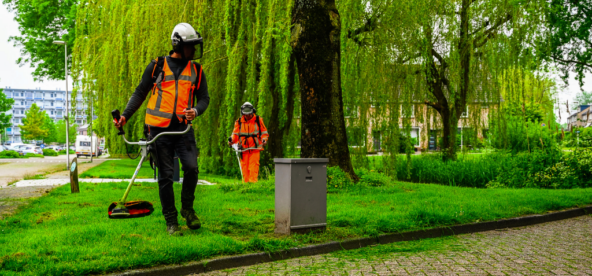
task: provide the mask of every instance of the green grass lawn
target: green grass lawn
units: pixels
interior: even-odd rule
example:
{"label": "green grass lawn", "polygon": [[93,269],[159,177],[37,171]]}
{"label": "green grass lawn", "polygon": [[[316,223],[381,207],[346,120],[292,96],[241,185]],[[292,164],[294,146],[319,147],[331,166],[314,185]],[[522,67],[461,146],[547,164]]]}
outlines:
{"label": "green grass lawn", "polygon": [[[184,233],[183,237],[171,237],[166,233],[156,183],[141,183],[133,187],[128,200],[148,200],[155,205],[155,213],[148,217],[124,220],[109,220],[106,209],[110,203],[119,199],[126,188],[127,183],[80,183],[80,194],[71,194],[68,186],[59,187],[50,193],[33,201],[14,215],[0,222],[0,270],[2,275],[84,275],[200,260],[219,256],[276,250],[317,243],[442,226],[512,217],[568,208],[592,203],[592,189],[556,190],[528,189],[480,189],[396,182],[383,187],[358,186],[328,195],[328,225],[327,232],[286,237],[274,235],[274,199],[273,180],[256,184],[238,185],[197,186],[195,207],[203,227],[196,231],[188,230],[180,217],[180,222]],[[175,184],[177,206],[180,206],[180,184]]]}
{"label": "green grass lawn", "polygon": [[[123,159],[119,160],[111,160],[105,161],[101,164],[90,169],[79,175],[82,178],[100,178],[123,179],[131,179],[136,169],[140,159],[131,160],[133,159]],[[199,173],[198,178],[215,183],[233,183],[240,182],[240,179],[237,179],[230,177],[216,175],[212,175],[203,173]],[[153,178],[155,174],[147,161],[142,164],[142,166],[137,177],[139,179]],[[183,177],[183,171],[180,169],[180,177]]]}

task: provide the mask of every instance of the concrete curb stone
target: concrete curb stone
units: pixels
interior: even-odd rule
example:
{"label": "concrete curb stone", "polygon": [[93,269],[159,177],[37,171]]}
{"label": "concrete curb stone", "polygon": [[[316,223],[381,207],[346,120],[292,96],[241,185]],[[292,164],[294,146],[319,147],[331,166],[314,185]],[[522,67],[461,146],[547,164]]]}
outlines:
{"label": "concrete curb stone", "polygon": [[180,265],[170,265],[152,268],[132,270],[124,272],[109,274],[110,275],[142,276],[163,275],[185,275],[233,268],[307,256],[311,256],[330,253],[336,251],[357,249],[373,245],[432,238],[510,228],[520,227],[566,219],[592,214],[592,204],[584,207],[538,215],[530,215],[521,217],[484,222],[466,224],[400,233],[386,234],[370,238],[363,238],[338,242],[330,242],[322,244],[290,249],[271,253],[257,253],[226,257],[189,263]]}

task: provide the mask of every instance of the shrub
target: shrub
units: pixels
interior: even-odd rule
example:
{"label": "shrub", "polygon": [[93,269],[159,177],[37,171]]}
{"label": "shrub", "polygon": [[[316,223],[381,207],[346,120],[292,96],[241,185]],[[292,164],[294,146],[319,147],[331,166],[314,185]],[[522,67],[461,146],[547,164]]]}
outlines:
{"label": "shrub", "polygon": [[543,187],[542,184],[535,180],[534,176],[544,171],[558,163],[562,158],[562,154],[560,150],[556,148],[552,149],[546,150],[536,150],[531,153],[526,152],[522,152],[512,156],[502,163],[500,172],[496,179],[487,184],[488,187],[508,187],[512,188],[535,187]]}
{"label": "shrub", "polygon": [[27,152],[24,156],[25,158],[32,157],[39,157],[43,158],[44,156],[40,154],[28,153]]}
{"label": "shrub", "polygon": [[530,156],[530,160],[524,157],[520,157],[517,161],[509,165],[516,166],[532,166],[529,170],[521,172],[519,168],[516,168],[503,172],[497,180],[487,185],[491,187],[511,187],[518,188],[523,187],[544,188],[563,189],[592,187],[592,150],[586,150],[569,153],[552,155],[538,152]]}
{"label": "shrub", "polygon": [[501,163],[508,159],[510,154],[502,153],[492,153],[484,155],[459,155],[457,160],[443,162],[441,154],[426,154],[419,156],[412,156],[408,170],[406,157],[400,156],[395,167],[397,178],[401,180],[419,183],[434,183],[455,186],[484,188],[488,182],[495,179],[501,168]]}
{"label": "shrub", "polygon": [[332,167],[327,167],[327,191],[332,192],[352,186],[354,183],[347,173],[346,173],[337,166]]}
{"label": "shrub", "polygon": [[531,152],[537,150],[545,150],[549,148],[557,147],[557,140],[550,131],[548,127],[541,126],[542,123],[537,121],[529,121],[525,122],[523,118],[519,116],[513,116],[509,115],[504,120],[498,121],[493,121],[491,127],[491,136],[489,140],[491,147],[498,149],[505,149],[509,150],[514,154],[521,152],[527,151]]}
{"label": "shrub", "polygon": [[[60,155],[64,155],[66,154],[66,150],[64,149],[62,150],[61,150],[57,153]],[[70,155],[71,154],[75,154],[75,150],[69,150]]]}
{"label": "shrub", "polygon": [[20,156],[18,152],[11,150],[6,150],[1,152],[0,153],[0,158],[20,158]]}
{"label": "shrub", "polygon": [[43,155],[46,156],[58,156],[58,154],[55,150],[51,149],[43,149]]}
{"label": "shrub", "polygon": [[390,177],[382,173],[376,172],[372,170],[360,169],[361,170],[356,170],[356,174],[360,177],[360,181],[358,184],[375,187],[384,186],[391,182],[392,180]]}

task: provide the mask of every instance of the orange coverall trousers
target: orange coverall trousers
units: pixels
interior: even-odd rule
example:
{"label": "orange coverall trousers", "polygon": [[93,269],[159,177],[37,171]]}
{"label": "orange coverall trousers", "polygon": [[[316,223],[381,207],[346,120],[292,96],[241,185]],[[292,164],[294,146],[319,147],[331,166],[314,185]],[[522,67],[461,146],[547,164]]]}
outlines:
{"label": "orange coverall trousers", "polygon": [[240,161],[244,180],[244,182],[257,182],[258,180],[259,167],[260,163],[259,164],[260,158],[260,150],[251,150],[243,152],[241,163]]}

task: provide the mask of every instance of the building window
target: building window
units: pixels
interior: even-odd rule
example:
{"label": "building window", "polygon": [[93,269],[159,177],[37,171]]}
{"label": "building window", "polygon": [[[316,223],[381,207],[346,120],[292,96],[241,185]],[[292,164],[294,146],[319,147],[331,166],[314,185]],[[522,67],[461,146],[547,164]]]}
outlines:
{"label": "building window", "polygon": [[372,133],[373,139],[373,147],[375,152],[381,151],[382,150],[381,145],[381,132],[379,131],[373,131],[373,135]]}
{"label": "building window", "polygon": [[414,118],[414,105],[403,105],[401,110],[402,114],[402,117],[407,118]]}
{"label": "building window", "polygon": [[20,114],[24,114],[24,110],[22,110],[21,109]]}

